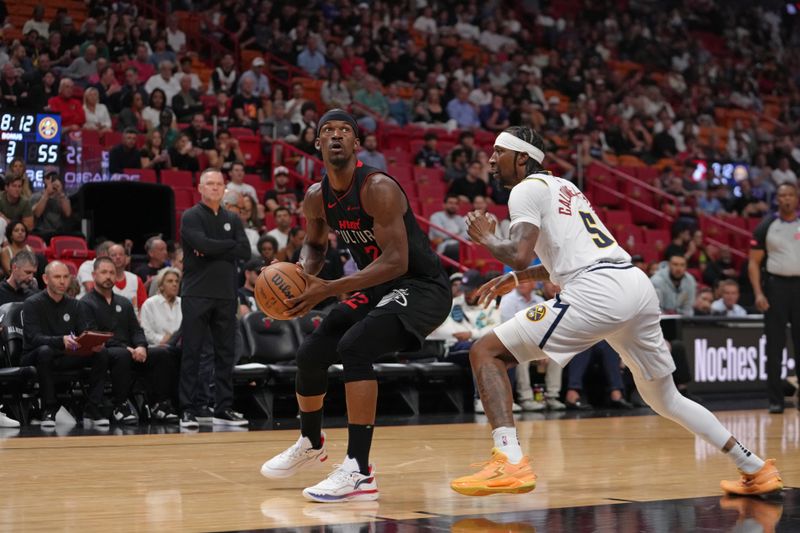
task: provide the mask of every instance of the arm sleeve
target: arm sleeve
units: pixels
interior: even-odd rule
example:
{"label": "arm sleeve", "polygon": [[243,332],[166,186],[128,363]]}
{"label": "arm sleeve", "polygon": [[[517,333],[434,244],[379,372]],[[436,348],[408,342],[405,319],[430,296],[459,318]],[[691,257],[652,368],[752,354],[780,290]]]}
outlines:
{"label": "arm sleeve", "polygon": [[182,216],[181,227],[181,238],[192,248],[206,255],[217,255],[230,253],[238,246],[238,242],[232,239],[211,239],[205,236],[205,235],[197,215],[192,212],[187,212]]}
{"label": "arm sleeve", "polygon": [[34,303],[27,300],[23,305],[23,334],[26,347],[33,349],[43,346],[48,346],[57,350],[64,350],[64,345],[63,338],[60,336],[47,335],[43,332],[43,328],[40,320],[39,311]]}
{"label": "arm sleeve", "polygon": [[539,178],[529,178],[524,180],[512,189],[508,202],[510,217],[510,226],[523,222],[531,224],[538,227],[541,227],[542,218],[548,214],[550,206],[550,198],[549,185],[543,180]]}
{"label": "arm sleeve", "polygon": [[774,215],[769,215],[762,220],[755,229],[750,243],[752,249],[761,250],[766,250],[766,243],[768,230],[771,224],[775,219]]}

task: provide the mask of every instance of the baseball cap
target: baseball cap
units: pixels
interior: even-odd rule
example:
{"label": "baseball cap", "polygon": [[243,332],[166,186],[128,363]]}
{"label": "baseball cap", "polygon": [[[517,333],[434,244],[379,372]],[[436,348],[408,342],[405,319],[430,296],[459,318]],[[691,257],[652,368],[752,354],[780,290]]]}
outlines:
{"label": "baseball cap", "polygon": [[463,278],[463,274],[460,272],[455,272],[449,276],[449,280],[451,284],[456,281],[461,282]]}
{"label": "baseball cap", "polygon": [[288,175],[289,171],[287,167],[283,166],[279,166],[275,168],[273,172],[273,176],[276,176],[282,174]]}
{"label": "baseball cap", "polygon": [[262,57],[257,57],[252,60],[251,66],[252,65],[253,67],[260,66],[265,66],[266,63]]}
{"label": "baseball cap", "polygon": [[52,166],[46,166],[44,170],[43,175],[45,177],[47,177],[51,175],[59,175],[60,173],[58,167]]}
{"label": "baseball cap", "polygon": [[465,292],[469,292],[478,288],[485,282],[483,277],[479,271],[474,269],[472,269],[463,273],[462,278],[462,287]]}

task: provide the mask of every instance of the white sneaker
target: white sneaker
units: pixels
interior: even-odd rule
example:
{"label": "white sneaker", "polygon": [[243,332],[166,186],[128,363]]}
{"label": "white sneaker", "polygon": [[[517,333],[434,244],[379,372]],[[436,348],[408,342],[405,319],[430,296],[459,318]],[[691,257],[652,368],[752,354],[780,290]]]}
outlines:
{"label": "white sneaker", "polygon": [[295,444],[263,464],[261,469],[261,473],[264,477],[273,479],[286,478],[292,476],[300,470],[306,467],[311,466],[317,462],[321,463],[327,460],[327,455],[325,447],[325,434],[323,431],[321,439],[322,445],[320,449],[313,449],[310,440],[306,437],[301,435]]}
{"label": "white sneaker", "polygon": [[512,402],[512,412],[514,413],[518,413],[523,411],[522,407],[518,404],[514,402],[513,404]]}
{"label": "white sneaker", "polygon": [[485,412],[482,402],[480,399],[475,399],[474,402],[474,412],[477,414],[484,414]]}
{"label": "white sneaker", "polygon": [[0,411],[0,427],[5,428],[16,428],[20,427],[20,423],[17,421],[11,418],[4,413]]}
{"label": "white sneaker", "polygon": [[536,412],[545,410],[546,406],[544,402],[537,401],[531,399],[520,401],[520,405],[523,411],[530,412]]}
{"label": "white sneaker", "polygon": [[374,474],[375,470],[373,465],[369,465],[369,475],[364,475],[360,473],[357,461],[347,456],[345,461],[334,470],[326,479],[315,485],[303,490],[303,494],[306,499],[322,503],[334,503],[348,501],[372,501],[378,499],[379,493]]}
{"label": "white sneaker", "polygon": [[557,411],[566,410],[566,405],[562,402],[555,398],[546,398],[546,405],[548,409]]}

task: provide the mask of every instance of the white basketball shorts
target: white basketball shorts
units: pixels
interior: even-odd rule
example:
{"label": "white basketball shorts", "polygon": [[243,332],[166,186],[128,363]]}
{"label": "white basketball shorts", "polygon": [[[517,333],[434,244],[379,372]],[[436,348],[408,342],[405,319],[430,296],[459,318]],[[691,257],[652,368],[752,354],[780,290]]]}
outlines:
{"label": "white basketball shorts", "polygon": [[549,357],[563,367],[577,354],[605,339],[619,354],[623,361],[635,375],[650,380],[668,376],[676,369],[660,327],[660,313],[657,295],[648,277],[633,265],[600,264],[589,268],[570,281],[555,298],[519,312],[510,320],[495,328],[494,332],[502,343],[517,360],[521,362]]}

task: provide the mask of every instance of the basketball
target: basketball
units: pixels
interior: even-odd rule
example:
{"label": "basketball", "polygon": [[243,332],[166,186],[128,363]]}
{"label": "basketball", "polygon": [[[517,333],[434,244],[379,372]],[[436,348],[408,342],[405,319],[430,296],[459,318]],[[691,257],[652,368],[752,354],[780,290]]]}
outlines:
{"label": "basketball", "polygon": [[261,272],[255,284],[255,298],[259,308],[269,317],[279,320],[287,320],[288,318],[285,314],[288,308],[284,300],[299,296],[305,289],[307,281],[299,274],[297,265],[287,262],[279,262],[268,266]]}

